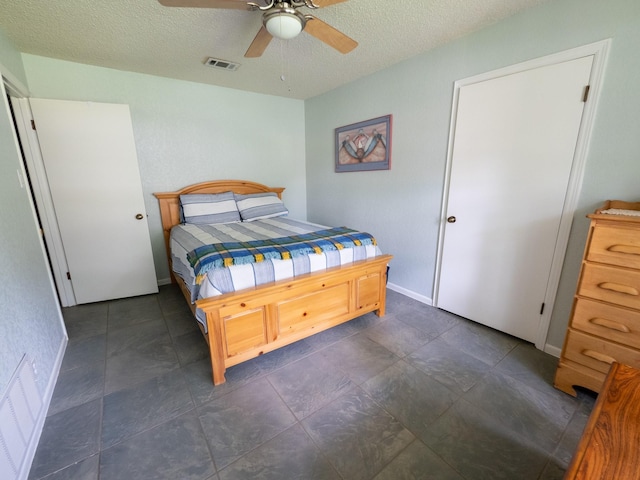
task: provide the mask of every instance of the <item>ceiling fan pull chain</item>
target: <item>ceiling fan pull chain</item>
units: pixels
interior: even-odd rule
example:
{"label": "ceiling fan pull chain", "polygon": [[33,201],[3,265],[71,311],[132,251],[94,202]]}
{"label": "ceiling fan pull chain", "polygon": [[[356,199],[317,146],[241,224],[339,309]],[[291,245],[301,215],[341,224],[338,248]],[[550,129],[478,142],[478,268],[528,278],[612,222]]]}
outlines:
{"label": "ceiling fan pull chain", "polygon": [[[280,51],[281,73],[280,80],[284,83],[286,83],[288,93],[291,89],[290,82],[287,81],[290,72],[289,67],[289,62],[287,57],[284,53],[285,46],[285,42],[281,40],[280,43]],[[284,74],[286,69],[286,75]]]}
{"label": "ceiling fan pull chain", "polygon": [[[287,91],[290,92],[291,90],[291,85],[290,78],[291,74],[290,65],[290,55],[285,55],[286,67],[286,73],[288,81],[287,82]],[[290,47],[286,47],[284,48],[288,48]]]}
{"label": "ceiling fan pull chain", "polygon": [[284,69],[284,51],[283,53],[284,46],[284,42],[280,40],[280,56],[281,70],[281,74],[280,78],[282,82],[285,82],[286,80]]}

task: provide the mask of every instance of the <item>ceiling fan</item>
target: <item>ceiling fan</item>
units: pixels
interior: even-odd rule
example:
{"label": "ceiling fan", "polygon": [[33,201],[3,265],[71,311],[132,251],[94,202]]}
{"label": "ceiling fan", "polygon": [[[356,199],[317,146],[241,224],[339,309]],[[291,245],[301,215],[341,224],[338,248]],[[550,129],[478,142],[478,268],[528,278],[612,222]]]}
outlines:
{"label": "ceiling fan", "polygon": [[294,38],[303,30],[311,35],[344,54],[349,53],[358,45],[356,41],[314,16],[300,12],[299,8],[304,7],[315,9],[347,1],[345,0],[258,0],[259,3],[241,0],[158,0],[161,5],[173,7],[216,8],[254,11],[258,10],[263,12],[263,25],[257,34],[246,52],[244,57],[257,57],[261,56],[274,36],[283,39]]}

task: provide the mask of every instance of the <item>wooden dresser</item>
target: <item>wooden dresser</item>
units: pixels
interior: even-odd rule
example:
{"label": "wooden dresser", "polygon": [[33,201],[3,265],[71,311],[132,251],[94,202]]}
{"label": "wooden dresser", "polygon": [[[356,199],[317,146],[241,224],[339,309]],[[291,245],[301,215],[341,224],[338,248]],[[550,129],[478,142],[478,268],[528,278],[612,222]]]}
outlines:
{"label": "wooden dresser", "polygon": [[[634,203],[608,200],[602,208],[589,216],[591,223],[569,325],[554,382],[556,388],[576,397],[574,386],[580,386],[599,393],[610,367],[614,360],[640,369],[640,217],[633,214],[640,211],[640,202]],[[603,211],[630,211],[625,214],[610,214]]]}
{"label": "wooden dresser", "polygon": [[640,370],[614,362],[602,388],[571,463],[565,475],[564,480],[640,480]]}

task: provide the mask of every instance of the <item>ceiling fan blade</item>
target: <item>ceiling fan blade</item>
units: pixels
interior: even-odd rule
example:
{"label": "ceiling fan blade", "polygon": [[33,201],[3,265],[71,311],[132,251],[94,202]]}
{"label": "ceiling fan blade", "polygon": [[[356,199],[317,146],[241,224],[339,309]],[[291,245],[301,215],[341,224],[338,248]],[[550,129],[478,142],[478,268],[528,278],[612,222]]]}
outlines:
{"label": "ceiling fan blade", "polygon": [[313,0],[313,2],[316,6],[320,8],[347,1],[348,0]]}
{"label": "ceiling fan blade", "polygon": [[358,43],[346,35],[316,17],[309,15],[304,15],[308,20],[304,29],[304,31],[344,54],[348,53],[357,47]]}
{"label": "ceiling fan blade", "polygon": [[158,0],[161,5],[169,7],[207,8],[235,9],[244,10],[250,10],[250,8],[245,0]]}
{"label": "ceiling fan blade", "polygon": [[273,37],[267,30],[264,26],[262,26],[244,55],[245,57],[250,58],[260,57],[263,53],[269,44]]}

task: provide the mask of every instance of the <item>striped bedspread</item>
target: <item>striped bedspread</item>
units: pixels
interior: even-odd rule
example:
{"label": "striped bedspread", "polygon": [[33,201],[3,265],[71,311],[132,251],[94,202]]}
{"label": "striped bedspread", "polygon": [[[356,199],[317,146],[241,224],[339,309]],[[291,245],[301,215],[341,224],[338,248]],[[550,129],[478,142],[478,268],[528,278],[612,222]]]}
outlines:
{"label": "striped bedspread", "polygon": [[[262,242],[269,244],[277,239],[288,237],[304,238],[309,234],[313,235],[321,231],[334,230],[328,227],[294,219],[286,216],[248,222],[212,225],[183,224],[172,228],[170,241],[173,272],[184,279],[185,283],[191,294],[192,303],[197,300],[290,278],[378,256],[382,253],[374,240],[361,240],[359,245],[354,240],[351,247],[341,249],[337,247],[316,253],[315,249],[309,254],[292,256],[288,259],[266,257],[261,261],[250,263],[239,263],[223,268],[211,268],[200,277],[200,283],[196,283],[196,274],[187,257],[189,253],[212,244]],[[206,330],[206,321],[201,310],[197,308],[196,317]],[[345,240],[343,247],[349,243]]]}
{"label": "striped bedspread", "polygon": [[187,254],[187,258],[196,275],[196,284],[200,285],[208,272],[213,269],[260,262],[272,259],[288,260],[296,257],[359,246],[376,245],[376,238],[365,232],[360,232],[344,227],[337,227],[308,233],[271,239],[257,240],[241,242],[227,242],[205,245],[195,249]]}

